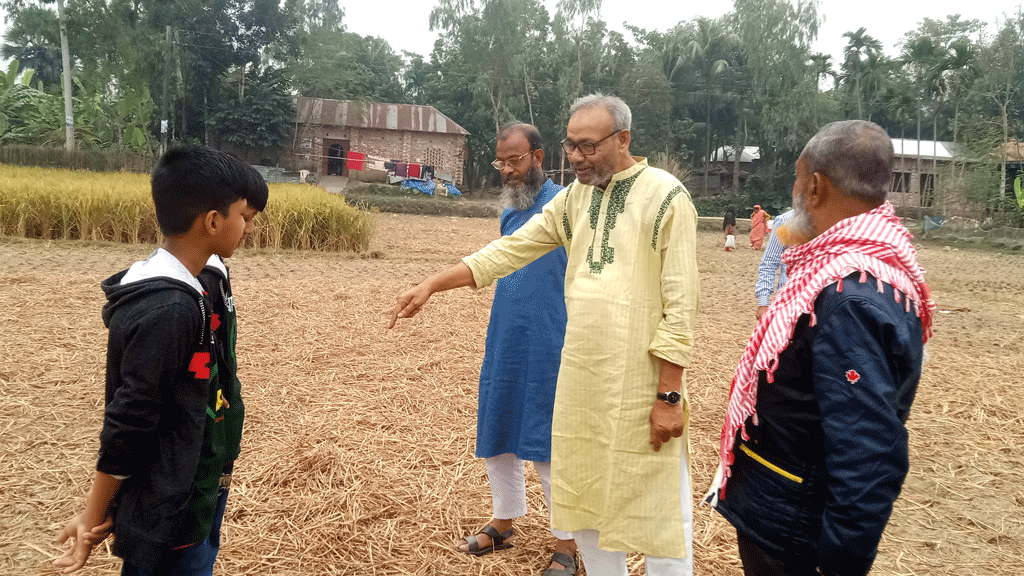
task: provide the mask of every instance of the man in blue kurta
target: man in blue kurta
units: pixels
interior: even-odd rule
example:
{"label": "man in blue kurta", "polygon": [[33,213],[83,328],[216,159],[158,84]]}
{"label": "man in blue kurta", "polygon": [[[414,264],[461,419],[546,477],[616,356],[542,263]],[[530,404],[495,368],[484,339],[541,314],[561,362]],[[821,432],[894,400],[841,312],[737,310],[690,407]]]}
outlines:
{"label": "man in blue kurta", "polygon": [[[567,255],[560,247],[496,283],[480,380],[476,456],[485,459],[492,495],[493,517],[479,533],[465,537],[457,547],[461,551],[479,556],[511,546],[513,519],[526,515],[525,461],[532,461],[540,477],[546,500],[550,502],[550,450],[552,411],[566,321],[564,282]],[[501,235],[509,236],[540,211],[562,187],[545,178],[541,168],[544,154],[540,132],[533,125],[517,123],[503,127],[497,136],[495,168],[501,172],[503,185],[501,199],[504,209],[501,218]],[[575,573],[575,545],[568,533],[553,530],[556,539],[554,556],[545,576],[567,576]]]}

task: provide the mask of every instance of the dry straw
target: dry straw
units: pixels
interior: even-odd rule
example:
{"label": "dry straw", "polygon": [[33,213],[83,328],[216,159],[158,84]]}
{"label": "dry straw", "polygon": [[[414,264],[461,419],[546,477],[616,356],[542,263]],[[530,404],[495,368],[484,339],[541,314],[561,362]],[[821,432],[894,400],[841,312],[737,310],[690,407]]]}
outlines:
{"label": "dry straw", "polygon": [[[498,220],[382,214],[370,248],[387,257],[361,259],[338,253],[241,251],[230,262],[239,317],[239,360],[247,411],[243,452],[237,466],[215,575],[344,576],[539,576],[550,557],[551,539],[537,477],[529,471],[529,515],[518,523],[515,548],[479,559],[453,552],[454,542],[487,521],[491,505],[485,467],[473,456],[478,377],[493,290],[462,290],[436,294],[421,313],[388,332],[385,313],[399,292],[497,236]],[[1023,256],[928,248],[921,257],[940,307],[931,354],[909,422],[911,470],[883,540],[873,574],[999,576],[1019,573],[1024,550],[1022,426],[1020,395],[1024,356],[1020,351]],[[94,467],[102,412],[105,332],[99,312],[103,300],[98,281],[147,254],[148,246],[6,240],[0,244],[0,438],[0,575],[52,575],[42,567],[62,549],[51,542],[62,523],[81,509]],[[694,500],[711,479],[730,378],[754,322],[753,280],[760,253],[747,249],[724,252],[720,230],[697,235],[701,295],[694,363],[686,372],[692,406]],[[695,574],[740,576],[733,529],[713,511],[695,510]],[[117,575],[121,563],[104,547],[97,550],[81,576]],[[643,574],[642,559],[632,556],[630,575]]]}
{"label": "dry straw", "polygon": [[[148,176],[134,173],[102,173],[0,165],[0,235],[34,239],[97,240],[131,243],[159,243],[161,238],[152,206]],[[368,245],[373,225],[373,214],[348,206],[342,196],[330,194],[316,186],[292,184],[272,184],[267,210],[256,219],[255,233],[248,241],[250,246],[276,248],[334,251],[364,251]]]}

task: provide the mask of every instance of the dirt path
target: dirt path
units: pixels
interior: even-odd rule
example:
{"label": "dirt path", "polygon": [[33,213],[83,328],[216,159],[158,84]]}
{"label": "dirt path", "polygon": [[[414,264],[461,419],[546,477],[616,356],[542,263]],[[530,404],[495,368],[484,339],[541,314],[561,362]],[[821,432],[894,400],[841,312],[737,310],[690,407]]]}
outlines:
{"label": "dirt path", "polygon": [[[243,456],[237,467],[216,574],[325,575],[539,574],[549,556],[542,497],[536,481],[530,491],[531,513],[520,525],[515,549],[478,559],[450,552],[453,542],[488,519],[490,502],[483,463],[473,458],[477,381],[492,289],[437,294],[423,314],[391,331],[385,330],[386,312],[399,291],[495,238],[498,220],[382,214],[371,249],[384,257],[363,259],[347,254],[241,253],[231,262],[240,317],[239,354],[248,414]],[[911,472],[881,546],[875,574],[996,575],[1017,573],[1024,553],[1024,506],[1021,407],[1024,361],[1021,342],[1024,257],[925,246],[920,255],[940,309],[920,390],[910,420]],[[91,477],[102,414],[105,333],[99,312],[103,302],[98,281],[149,253],[150,247],[0,240],[0,546],[0,574],[43,574],[48,560],[60,552],[51,542],[62,523],[80,508]],[[698,346],[688,382],[693,402],[694,488],[701,492],[712,475],[729,379],[753,326],[753,283],[760,254],[745,248],[728,254],[720,248],[720,233],[699,233],[701,288]],[[708,509],[697,510],[695,563],[700,574],[739,575],[733,531]],[[83,574],[116,574],[121,563],[99,548]],[[642,565],[634,558],[631,573],[642,574]]]}

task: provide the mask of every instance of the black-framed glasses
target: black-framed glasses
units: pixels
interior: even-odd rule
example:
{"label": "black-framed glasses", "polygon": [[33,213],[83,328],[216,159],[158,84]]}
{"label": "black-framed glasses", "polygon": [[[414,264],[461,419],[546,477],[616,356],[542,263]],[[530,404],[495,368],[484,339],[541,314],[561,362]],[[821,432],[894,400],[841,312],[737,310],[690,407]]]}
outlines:
{"label": "black-framed glasses", "polygon": [[597,146],[602,142],[607,139],[622,131],[623,130],[615,130],[615,131],[593,143],[586,142],[582,143],[577,143],[567,138],[560,142],[563,151],[567,154],[571,154],[574,149],[579,151],[583,156],[590,156],[595,154]]}
{"label": "black-framed glasses", "polygon": [[506,165],[513,168],[517,167],[525,156],[532,154],[537,149],[533,149],[521,155],[505,160],[494,160],[491,164],[496,170],[502,170]]}

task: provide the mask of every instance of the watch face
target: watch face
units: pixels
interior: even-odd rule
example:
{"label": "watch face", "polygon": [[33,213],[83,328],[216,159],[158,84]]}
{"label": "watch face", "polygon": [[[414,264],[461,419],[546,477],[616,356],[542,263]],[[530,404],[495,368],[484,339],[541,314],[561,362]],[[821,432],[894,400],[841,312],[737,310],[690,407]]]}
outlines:
{"label": "watch face", "polygon": [[673,405],[678,404],[681,398],[681,394],[676,391],[669,391],[671,392],[661,394],[658,396],[668,403]]}

